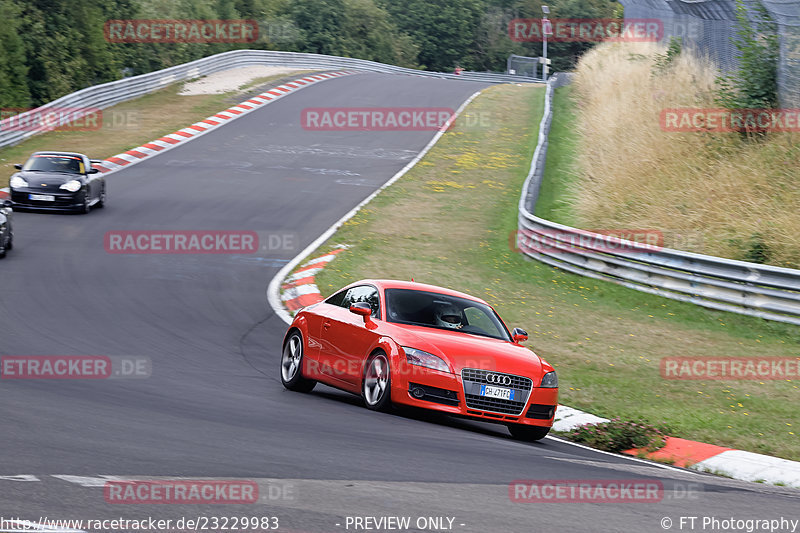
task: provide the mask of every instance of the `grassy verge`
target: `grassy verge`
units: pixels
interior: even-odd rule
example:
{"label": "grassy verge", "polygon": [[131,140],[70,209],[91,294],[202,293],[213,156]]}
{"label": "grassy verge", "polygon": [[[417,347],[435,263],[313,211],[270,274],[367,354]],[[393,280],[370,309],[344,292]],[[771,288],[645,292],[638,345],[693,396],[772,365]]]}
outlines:
{"label": "grassy verge", "polygon": [[580,143],[576,158],[580,178],[568,199],[573,205],[579,228],[649,228],[661,230],[667,247],[741,260],[794,268],[800,267],[800,146],[797,132],[774,132],[747,141],[738,133],[717,132],[709,119],[709,131],[674,131],[679,124],[666,117],[697,115],[677,112],[676,108],[704,109],[718,107],[714,100],[716,69],[688,52],[680,55],[665,68],[656,67],[657,56],[665,50],[653,43],[604,43],[583,55],[576,70],[572,88],[581,105],[574,110],[578,116],[575,131]]}
{"label": "grassy verge", "polygon": [[558,111],[553,114],[549,136],[549,142],[545,170],[535,211],[537,215],[548,220],[571,226],[576,226],[573,203],[571,193],[578,177],[577,170],[574,163],[578,140],[575,134],[576,116],[573,102],[573,86],[567,85],[555,90],[553,97],[553,109]]}
{"label": "grassy verge", "polygon": [[[353,245],[315,278],[325,296],[348,282],[369,277],[411,279],[450,287],[480,296],[490,302],[510,325],[528,329],[531,346],[559,369],[562,402],[612,419],[616,416],[668,425],[676,436],[800,460],[798,382],[667,381],[660,377],[659,360],[666,356],[798,356],[796,328],[736,315],[715,312],[564,273],[524,258],[509,247],[509,237],[516,228],[516,205],[535,143],[543,96],[541,88],[500,86],[487,89],[466,111],[493,119],[483,128],[456,127],[446,134],[417,166],[358,213],[320,249],[324,251],[341,242]],[[568,177],[569,153],[556,160],[548,159],[548,172]],[[566,92],[558,92],[555,111],[559,116]]]}
{"label": "grassy verge", "polygon": [[179,96],[183,84],[176,84],[137,99],[121,103],[103,110],[102,126],[96,130],[80,131],[50,132],[35,136],[17,145],[0,149],[0,187],[7,186],[9,177],[15,172],[13,163],[23,163],[32,152],[43,150],[73,151],[86,154],[92,159],[103,159],[125,151],[182,128],[216,113],[231,105],[239,103],[263,91],[262,86],[287,78],[293,77],[307,71],[259,78],[235,91],[221,94],[188,96]]}

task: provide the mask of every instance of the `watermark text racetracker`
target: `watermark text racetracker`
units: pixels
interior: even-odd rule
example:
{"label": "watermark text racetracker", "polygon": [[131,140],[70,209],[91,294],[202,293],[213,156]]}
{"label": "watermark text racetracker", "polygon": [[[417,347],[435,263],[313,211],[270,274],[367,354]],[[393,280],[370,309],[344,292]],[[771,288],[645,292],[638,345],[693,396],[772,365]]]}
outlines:
{"label": "watermark text racetracker", "polygon": [[732,132],[742,133],[747,132],[759,133],[778,132],[800,132],[800,109],[771,109],[749,108],[734,109],[712,108],[671,108],[662,110],[660,114],[660,126],[663,132],[705,132],[709,133]]}
{"label": "watermark text racetracker", "polygon": [[340,107],[323,108],[306,108],[301,111],[301,125],[305,130],[324,131],[438,131],[453,124],[455,113],[452,108],[432,107]]}
{"label": "watermark text racetracker", "polygon": [[765,519],[753,518],[722,517],[706,516],[679,516],[674,518],[665,516],[661,519],[660,524],[663,530],[690,531],[731,532],[753,533],[760,532],[767,532],[771,533],[786,532],[795,533],[800,525],[800,519],[782,517]]}
{"label": "watermark text racetracker", "polygon": [[512,502],[519,503],[656,503],[666,500],[697,500],[703,491],[702,485],[697,483],[674,483],[667,489],[662,481],[653,479],[620,479],[606,480],[553,479],[549,480],[516,480],[509,484],[509,497]]}
{"label": "watermark text racetracker", "polygon": [[96,131],[102,129],[108,129],[121,130],[138,128],[140,124],[139,112],[130,110],[104,110],[93,107],[49,107],[45,108],[0,108],[0,132],[19,131],[29,132],[68,131]]}
{"label": "watermark text racetracker", "polygon": [[81,380],[149,378],[152,373],[152,363],[150,358],[142,356],[102,356],[24,355],[2,355],[0,359],[0,379],[5,380],[38,379],[74,379]]}
{"label": "watermark text racetracker", "polygon": [[267,504],[279,501],[290,501],[296,499],[296,486],[292,483],[279,480],[213,479],[206,480],[190,479],[148,479],[144,480],[107,480],[103,486],[105,502],[113,504]]}
{"label": "watermark text racetracker", "polygon": [[661,231],[649,229],[627,229],[561,230],[541,229],[533,230],[524,229],[512,231],[509,236],[509,245],[513,251],[525,253],[551,253],[560,252],[583,253],[603,252],[610,253],[628,253],[633,254],[645,252],[658,251],[663,247],[664,237]]}
{"label": "watermark text racetracker", "polygon": [[104,236],[104,248],[108,254],[251,254],[289,251],[295,251],[299,241],[296,233],[271,231],[189,230],[124,230],[106,232]]}
{"label": "watermark text racetracker", "polygon": [[258,23],[254,20],[200,20],[148,19],[131,19],[127,20],[107,20],[104,26],[104,34],[107,41],[114,43],[249,43],[254,42],[258,39],[259,31]]}
{"label": "watermark text racetracker", "polygon": [[615,19],[611,18],[561,19],[514,19],[509,22],[508,28],[510,40],[518,42],[541,42],[545,40],[552,42],[657,42],[664,37],[664,25],[661,19]]}
{"label": "watermark text racetracker", "polygon": [[660,370],[662,378],[669,380],[794,380],[800,379],[800,357],[663,357],[660,362]]}

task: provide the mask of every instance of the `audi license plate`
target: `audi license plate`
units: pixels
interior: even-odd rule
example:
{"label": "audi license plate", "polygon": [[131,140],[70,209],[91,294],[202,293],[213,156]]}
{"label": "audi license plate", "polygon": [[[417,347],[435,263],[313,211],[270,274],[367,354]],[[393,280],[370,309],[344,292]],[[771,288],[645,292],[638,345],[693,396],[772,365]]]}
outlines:
{"label": "audi license plate", "polygon": [[481,385],[480,395],[483,396],[507,400],[514,400],[514,390],[512,389],[491,386],[489,385]]}
{"label": "audi license plate", "polygon": [[30,200],[39,201],[51,201],[49,202],[55,201],[55,196],[51,195],[35,194],[29,194],[29,198]]}

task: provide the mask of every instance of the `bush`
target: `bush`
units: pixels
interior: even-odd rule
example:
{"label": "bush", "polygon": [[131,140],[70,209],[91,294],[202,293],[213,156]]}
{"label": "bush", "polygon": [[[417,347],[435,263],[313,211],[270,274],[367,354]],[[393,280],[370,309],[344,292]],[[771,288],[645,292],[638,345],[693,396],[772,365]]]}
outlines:
{"label": "bush", "polygon": [[656,54],[653,70],[654,75],[662,74],[668,70],[673,65],[675,61],[680,55],[682,51],[682,39],[674,36],[670,38],[666,52],[663,54]]}
{"label": "bush", "polygon": [[665,446],[667,429],[643,423],[638,423],[631,421],[626,421],[616,418],[608,422],[584,426],[575,429],[566,434],[567,439],[587,445],[591,447],[610,452],[618,452],[634,448],[644,448],[651,452]]}
{"label": "bush", "polygon": [[729,109],[770,109],[776,107],[778,103],[777,73],[780,54],[777,26],[764,6],[757,0],[750,11],[742,0],[737,0],[736,19],[736,36],[735,45],[738,50],[739,65],[735,72],[718,77],[717,102],[722,106]]}

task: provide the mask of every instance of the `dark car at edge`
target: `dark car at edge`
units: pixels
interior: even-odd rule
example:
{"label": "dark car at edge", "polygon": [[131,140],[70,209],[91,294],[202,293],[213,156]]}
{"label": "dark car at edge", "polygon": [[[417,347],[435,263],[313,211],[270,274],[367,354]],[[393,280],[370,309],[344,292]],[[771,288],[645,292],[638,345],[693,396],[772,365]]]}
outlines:
{"label": "dark car at edge", "polygon": [[94,207],[103,207],[106,199],[106,181],[92,165],[92,161],[83,154],[67,152],[42,151],[33,153],[24,165],[14,165],[19,171],[10,177],[11,202],[15,208],[55,211],[69,211],[87,213]]}
{"label": "dark car at edge", "polygon": [[11,208],[12,204],[10,200],[4,199],[0,201],[0,258],[5,257],[7,251],[11,250],[13,246],[13,236],[12,217],[13,213]]}

